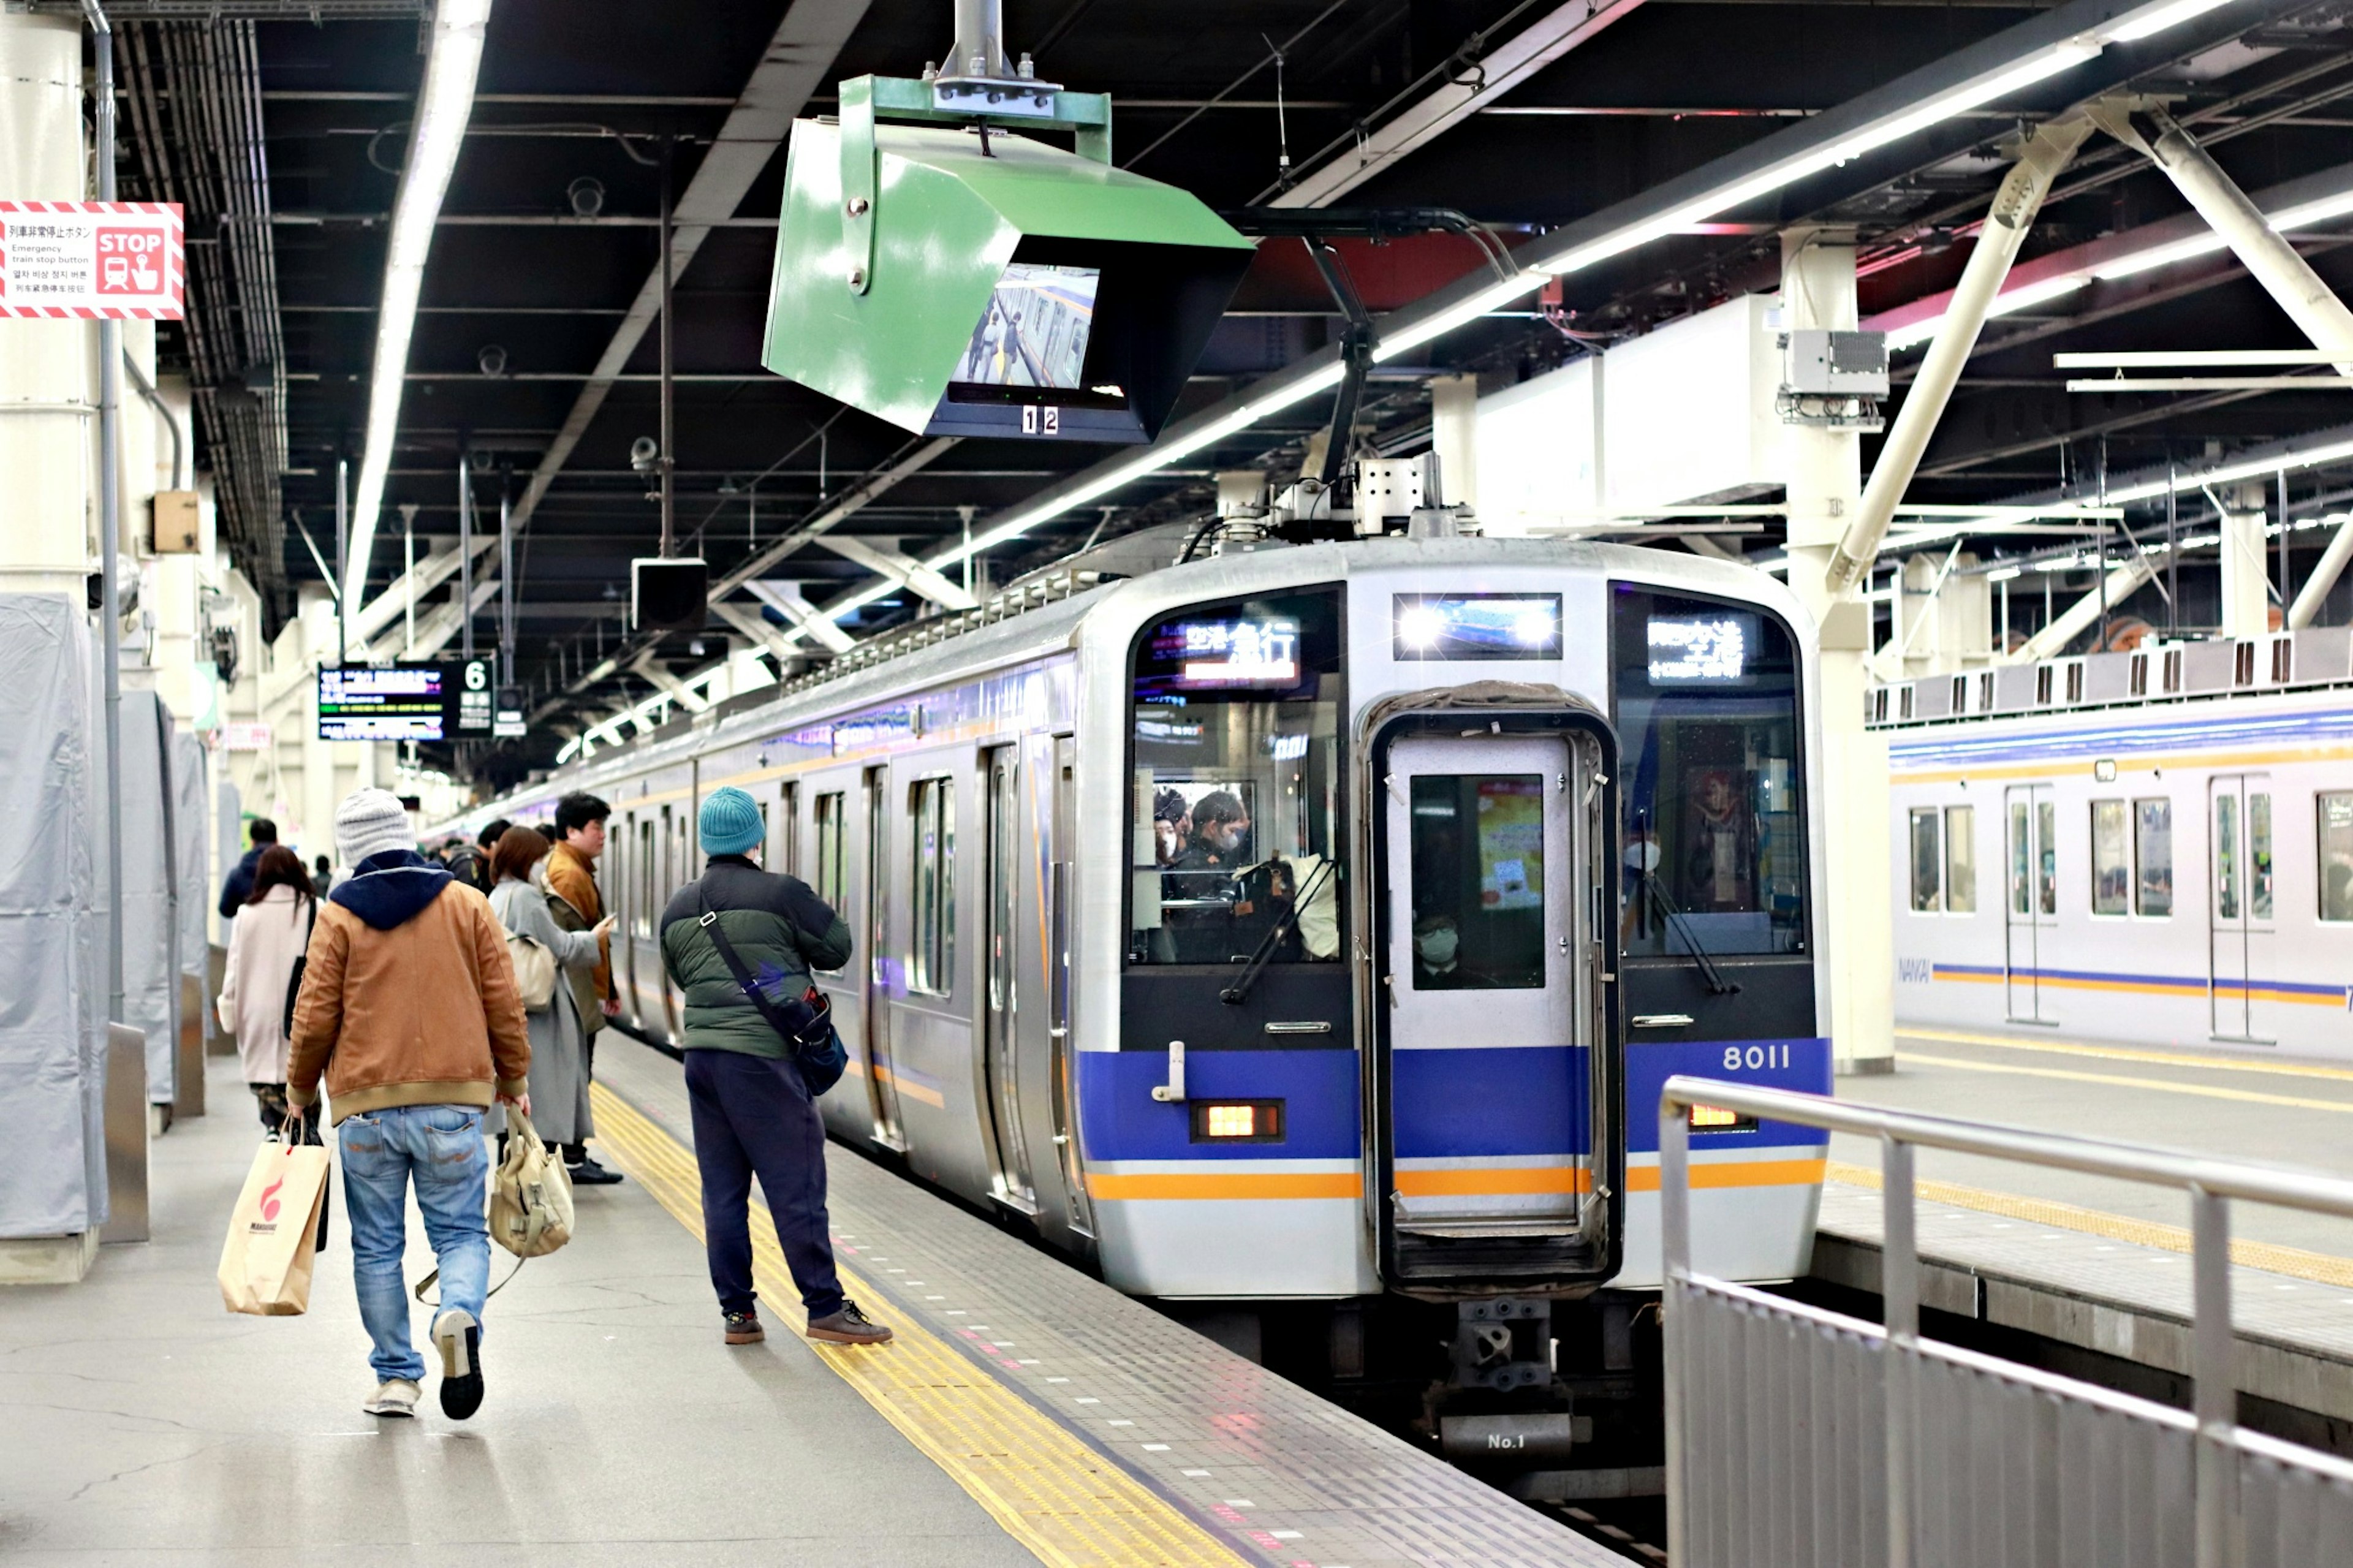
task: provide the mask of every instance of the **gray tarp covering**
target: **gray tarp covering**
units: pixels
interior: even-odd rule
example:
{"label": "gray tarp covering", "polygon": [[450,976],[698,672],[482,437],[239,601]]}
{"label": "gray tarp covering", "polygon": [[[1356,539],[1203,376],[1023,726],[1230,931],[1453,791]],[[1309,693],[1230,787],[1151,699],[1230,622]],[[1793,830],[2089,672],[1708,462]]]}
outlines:
{"label": "gray tarp covering", "polygon": [[237,864],[243,851],[242,805],[239,788],[226,775],[227,757],[221,758],[225,775],[220,784],[216,802],[217,816],[214,826],[215,842],[214,870],[201,903],[208,922],[207,929],[216,932],[212,941],[226,949],[230,934],[229,922],[220,921],[216,909],[227,874]]}
{"label": "gray tarp covering", "polygon": [[125,689],[121,694],[121,764],[120,770],[123,913],[123,1022],[144,1032],[150,1102],[169,1103],[176,1098],[175,1074],[178,987],[173,952],[173,891],[176,868],[169,857],[173,801],[164,771],[171,722],[154,692]]}
{"label": "gray tarp covering", "polygon": [[175,731],[174,742],[176,790],[174,821],[179,846],[179,955],[182,973],[203,978],[206,973],[208,914],[217,898],[217,889],[211,887],[208,839],[210,831],[209,759],[201,740],[183,727]]}
{"label": "gray tarp covering", "polygon": [[92,826],[100,799],[93,648],[80,607],[53,595],[0,595],[0,1237],[80,1234],[103,1224],[106,1209],[102,1124],[106,973]]}

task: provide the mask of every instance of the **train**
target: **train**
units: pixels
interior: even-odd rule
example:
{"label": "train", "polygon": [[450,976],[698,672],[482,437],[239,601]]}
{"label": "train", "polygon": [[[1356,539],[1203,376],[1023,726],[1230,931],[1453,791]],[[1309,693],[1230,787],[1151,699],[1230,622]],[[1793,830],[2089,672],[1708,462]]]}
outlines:
{"label": "train", "polygon": [[2353,911],[2353,630],[2337,627],[2176,643],[1895,683],[1870,693],[1870,719],[1889,742],[1895,868],[1893,889],[1898,1025],[2054,1034],[2095,1040],[2353,1059],[2353,976],[2345,961]]}
{"label": "train", "polygon": [[[1305,1312],[1327,1326],[1333,1375],[1365,1372],[1366,1312],[1401,1301],[1456,1324],[1453,1383],[1461,1388],[1558,1390],[1580,1353],[1621,1394],[1661,1271],[1657,1089],[1676,1071],[1827,1093],[1832,1078],[1826,989],[1814,629],[1799,602],[1764,574],[1695,556],[1581,542],[1383,537],[1241,549],[1124,579],[1012,595],[979,611],[939,616],[790,684],[660,729],[475,809],[440,831],[544,817],[566,792],[592,791],[613,807],[599,880],[619,923],[612,956],[627,1029],[675,1048],[681,998],[663,978],[655,921],[672,890],[698,874],[696,802],[721,784],[750,790],[768,815],[765,865],[803,878],[850,923],[859,952],[843,972],[821,975],[851,1064],[821,1107],[829,1131],[1172,1309]],[[1819,1131],[1693,1112],[1694,1259],[1724,1279],[1784,1281],[1807,1270],[1827,1149]]]}

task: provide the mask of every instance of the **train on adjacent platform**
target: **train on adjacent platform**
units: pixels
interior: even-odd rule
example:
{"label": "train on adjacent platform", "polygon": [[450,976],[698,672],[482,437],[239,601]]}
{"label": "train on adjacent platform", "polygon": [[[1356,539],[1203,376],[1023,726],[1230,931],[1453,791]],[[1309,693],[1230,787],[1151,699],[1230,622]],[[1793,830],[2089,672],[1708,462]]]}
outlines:
{"label": "train on adjacent platform", "polygon": [[[1826,1093],[1829,1082],[1812,637],[1802,608],[1764,575],[1692,556],[1589,543],[1449,538],[1260,546],[1001,610],[923,622],[876,656],[654,731],[444,825],[543,818],[566,791],[591,790],[614,807],[603,868],[624,1026],[652,1043],[680,1041],[679,997],[662,975],[655,921],[672,890],[697,874],[696,801],[723,783],[751,790],[769,816],[765,863],[805,879],[851,923],[859,952],[842,973],[822,975],[851,1068],[821,1106],[831,1132],[1094,1265],[1118,1289],[1186,1308],[1310,1308],[1329,1317],[1332,1372],[1363,1371],[1366,1313],[1401,1297],[1457,1320],[1456,1386],[1541,1394],[1584,1362],[1623,1389],[1660,1268],[1656,1090],[1678,1070]],[[1695,1258],[1721,1278],[1779,1281],[1806,1272],[1826,1151],[1819,1132],[1694,1113]]]}
{"label": "train on adjacent platform", "polygon": [[1873,693],[1889,736],[1895,843],[1894,888],[1898,1022],[1917,1026],[2040,1030],[2114,1042],[2261,1049],[2353,1059],[2353,993],[2340,944],[2353,935],[2353,634],[2340,627],[2145,648],[1926,680]]}

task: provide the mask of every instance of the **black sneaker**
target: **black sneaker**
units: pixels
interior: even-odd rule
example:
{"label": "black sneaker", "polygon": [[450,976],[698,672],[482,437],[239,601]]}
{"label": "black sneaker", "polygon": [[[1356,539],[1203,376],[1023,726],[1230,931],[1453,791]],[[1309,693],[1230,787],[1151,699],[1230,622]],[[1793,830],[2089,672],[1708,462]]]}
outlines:
{"label": "black sneaker", "polygon": [[592,1158],[585,1158],[580,1162],[568,1167],[570,1180],[574,1185],[597,1185],[620,1184],[626,1179],[622,1174],[604,1167]]}
{"label": "black sneaker", "polygon": [[485,1392],[479,1354],[480,1330],[472,1316],[462,1310],[451,1309],[437,1316],[430,1334],[441,1355],[443,1375],[439,1386],[439,1401],[444,1415],[456,1421],[469,1418],[480,1408]]}
{"label": "black sneaker", "polygon": [[765,1329],[754,1310],[724,1314],[724,1342],[731,1346],[762,1342],[765,1339]]}
{"label": "black sneaker", "polygon": [[888,1343],[893,1337],[892,1329],[870,1321],[854,1301],[845,1300],[839,1310],[828,1316],[810,1320],[806,1330],[807,1339],[855,1346]]}

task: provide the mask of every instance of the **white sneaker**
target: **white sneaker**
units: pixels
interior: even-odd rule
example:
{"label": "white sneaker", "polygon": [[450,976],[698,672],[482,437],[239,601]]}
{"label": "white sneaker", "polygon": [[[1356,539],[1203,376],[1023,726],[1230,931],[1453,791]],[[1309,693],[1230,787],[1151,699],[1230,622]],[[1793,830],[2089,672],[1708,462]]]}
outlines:
{"label": "white sneaker", "polygon": [[404,1379],[391,1379],[381,1384],[372,1397],[364,1404],[364,1412],[374,1415],[392,1417],[412,1417],[420,1397],[420,1388],[417,1383]]}

